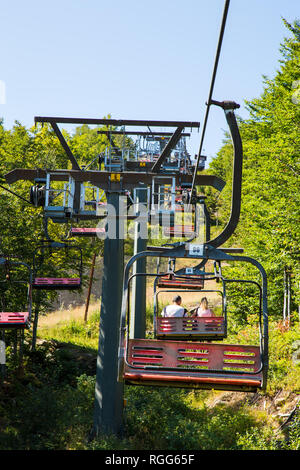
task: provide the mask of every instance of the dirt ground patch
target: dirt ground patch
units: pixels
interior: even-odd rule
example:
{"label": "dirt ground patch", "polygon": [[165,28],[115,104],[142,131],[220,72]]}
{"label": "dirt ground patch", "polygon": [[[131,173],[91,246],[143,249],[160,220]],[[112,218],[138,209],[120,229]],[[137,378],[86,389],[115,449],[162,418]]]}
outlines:
{"label": "dirt ground patch", "polygon": [[[73,320],[84,320],[85,309],[85,305],[81,305],[74,308],[67,309],[54,311],[43,316],[40,316],[39,321],[39,328],[48,327],[54,327],[60,324],[64,324],[69,322]],[[100,310],[100,302],[90,304],[88,311],[88,316],[95,312]]]}

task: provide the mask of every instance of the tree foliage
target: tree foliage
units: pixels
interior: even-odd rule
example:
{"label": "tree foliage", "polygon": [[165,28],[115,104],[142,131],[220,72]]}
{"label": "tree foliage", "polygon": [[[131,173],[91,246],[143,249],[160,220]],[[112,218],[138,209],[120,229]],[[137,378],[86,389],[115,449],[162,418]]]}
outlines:
{"label": "tree foliage", "polygon": [[[242,246],[246,254],[259,260],[268,272],[269,284],[270,312],[275,315],[281,314],[283,299],[283,277],[284,269],[288,269],[292,276],[293,306],[295,311],[300,300],[299,295],[300,271],[299,266],[299,223],[300,215],[299,182],[300,170],[299,165],[300,143],[300,98],[299,94],[300,84],[300,23],[296,21],[292,25],[284,20],[290,34],[284,41],[280,48],[282,58],[274,78],[263,77],[263,92],[259,97],[245,103],[249,113],[249,118],[245,120],[238,119],[243,145],[244,160],[243,165],[242,204],[240,222],[231,242]],[[211,163],[209,171],[224,178],[228,183],[218,201],[210,195],[211,207],[219,211],[221,224],[229,218],[231,197],[232,147],[228,136],[226,135],[224,143],[217,156]]]}
{"label": "tree foliage", "polygon": [[[37,246],[41,239],[45,239],[44,228],[43,209],[33,207],[29,202],[30,187],[34,182],[26,181],[20,181],[10,186],[6,182],[4,175],[17,168],[65,169],[70,167],[70,162],[55,134],[48,125],[27,129],[17,121],[11,130],[6,130],[2,122],[0,128],[0,253],[6,255],[17,258],[32,267],[34,254],[37,254]],[[78,159],[80,165],[87,164],[106,148],[106,138],[97,134],[97,130],[83,126],[76,129],[73,135],[63,130],[64,136]],[[65,252],[60,255],[50,256],[44,260],[44,273],[48,272],[48,276],[61,277],[70,277],[76,262],[72,253]],[[87,269],[92,258],[93,251],[101,252],[104,243],[97,239],[95,243],[88,239],[79,240],[75,243],[82,247],[84,265]],[[67,235],[66,227],[62,224],[57,224],[49,221],[49,231],[51,238],[57,241],[62,241]],[[49,306],[55,294],[44,291],[40,299],[42,308]],[[14,308],[24,309],[25,296],[19,295],[14,297]],[[0,285],[3,291],[7,287],[3,282]],[[19,197],[7,191],[7,189],[17,193]],[[2,280],[5,273],[1,272]]]}

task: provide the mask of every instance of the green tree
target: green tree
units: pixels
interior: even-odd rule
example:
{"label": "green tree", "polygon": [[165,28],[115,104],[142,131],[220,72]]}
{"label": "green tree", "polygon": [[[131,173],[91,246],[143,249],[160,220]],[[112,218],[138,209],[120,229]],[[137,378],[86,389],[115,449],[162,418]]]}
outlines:
{"label": "green tree", "polygon": [[[26,181],[19,181],[9,187],[5,180],[4,175],[16,168],[36,168],[49,169],[70,168],[70,163],[67,156],[52,129],[46,125],[27,129],[17,121],[11,130],[6,130],[2,122],[0,128],[0,254],[14,256],[32,266],[33,258],[40,239],[45,238],[43,227],[43,209],[33,207],[29,202],[30,187],[34,182]],[[95,154],[104,148],[103,139],[93,130],[85,127],[84,132],[77,130],[73,136],[64,131],[64,135],[69,144],[75,148],[80,158],[80,164],[87,164]],[[74,269],[74,260],[72,255],[68,257],[63,253],[58,256],[52,256],[45,260],[44,267],[49,276],[61,277]],[[77,240],[77,245],[82,247],[84,264],[87,269],[92,258],[92,253],[95,249],[102,250],[103,242],[96,240],[96,246],[88,239]],[[49,222],[49,234],[56,240],[60,240],[66,237],[66,227],[62,224],[56,224]],[[52,292],[43,291],[41,298],[41,308],[49,308],[56,294]],[[14,308],[24,309],[25,295],[16,295],[14,301]],[[22,197],[17,197],[5,189],[9,189]],[[2,280],[6,273],[2,272]]]}
{"label": "green tree", "polygon": [[[243,145],[244,155],[242,193],[242,204],[240,221],[231,243],[237,243],[245,249],[245,254],[254,257],[260,261],[267,271],[269,282],[270,313],[276,316],[281,316],[283,303],[283,278],[285,268],[291,272],[292,284],[292,303],[294,310],[300,301],[299,294],[300,271],[299,266],[299,222],[300,216],[299,181],[300,171],[299,164],[300,142],[300,101],[297,94],[300,72],[300,23],[296,20],[292,25],[283,20],[290,33],[290,37],[285,38],[280,48],[282,56],[279,67],[273,79],[263,77],[264,88],[260,97],[246,102],[249,118],[239,122]],[[231,163],[232,147],[227,135],[224,144],[210,166],[210,171],[224,178],[228,183],[218,201],[221,219],[223,225],[229,216],[231,192]],[[211,197],[210,202],[213,208],[215,200]]]}

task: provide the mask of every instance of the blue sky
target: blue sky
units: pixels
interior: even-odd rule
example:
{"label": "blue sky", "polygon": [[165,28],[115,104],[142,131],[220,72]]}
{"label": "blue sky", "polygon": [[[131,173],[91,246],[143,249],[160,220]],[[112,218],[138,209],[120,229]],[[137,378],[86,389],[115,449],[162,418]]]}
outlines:
{"label": "blue sky", "polygon": [[[225,0],[153,0],[146,2],[139,0],[104,0],[54,0],[47,2],[32,0],[7,0],[2,3],[0,22],[1,58],[0,79],[5,85],[5,102],[0,104],[0,114],[4,119],[5,128],[10,129],[16,119],[29,128],[34,122],[34,116],[101,117],[111,114],[112,118],[126,119],[179,120],[203,122]],[[262,75],[273,77],[279,67],[279,45],[289,33],[283,24],[282,16],[291,22],[300,17],[300,0],[231,0],[213,97],[217,100],[232,99],[242,105],[238,112],[243,118],[248,117],[243,101],[259,96],[263,90]],[[224,115],[220,109],[211,107],[202,152],[210,158],[220,149],[226,126]],[[187,144],[193,155],[198,151],[201,134],[195,132]]]}

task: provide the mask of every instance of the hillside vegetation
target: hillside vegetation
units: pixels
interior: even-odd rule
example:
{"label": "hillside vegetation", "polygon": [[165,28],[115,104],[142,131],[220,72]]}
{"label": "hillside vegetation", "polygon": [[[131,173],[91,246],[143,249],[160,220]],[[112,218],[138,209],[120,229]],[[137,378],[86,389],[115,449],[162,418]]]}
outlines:
{"label": "hillside vegetation", "polygon": [[[43,449],[54,450],[58,449],[81,450],[98,449],[115,450],[119,449],[132,450],[249,450],[253,449],[268,450],[275,449],[300,450],[300,417],[297,413],[298,394],[300,383],[299,368],[293,363],[291,345],[297,336],[297,330],[294,326],[285,332],[280,323],[272,322],[271,327],[270,379],[267,393],[252,394],[231,392],[213,392],[147,387],[126,387],[125,392],[126,403],[124,437],[103,437],[88,443],[93,417],[93,411],[99,314],[93,306],[86,324],[76,313],[74,319],[58,320],[59,312],[50,313],[48,327],[46,318],[39,331],[39,340],[35,353],[29,350],[30,335],[26,347],[23,369],[17,369],[9,352],[9,367],[12,372],[2,386],[0,397],[1,420],[0,449]],[[234,341],[250,341],[248,329],[238,331],[239,338],[230,337]]]}

